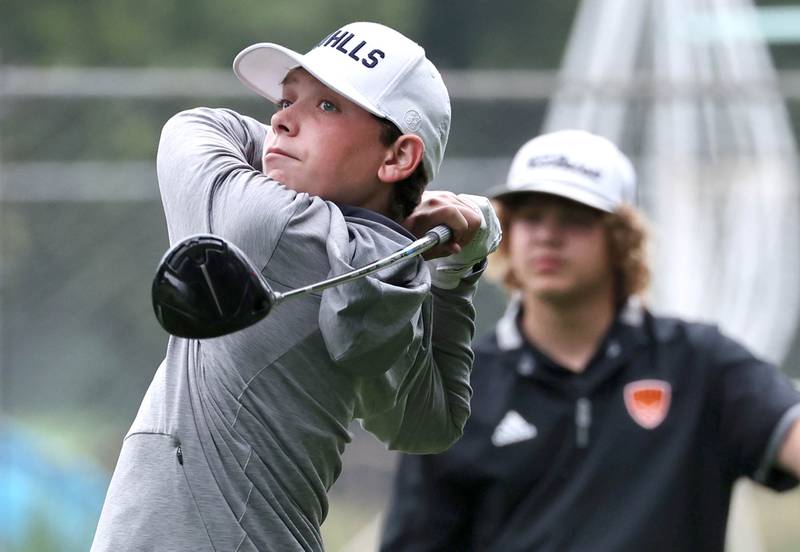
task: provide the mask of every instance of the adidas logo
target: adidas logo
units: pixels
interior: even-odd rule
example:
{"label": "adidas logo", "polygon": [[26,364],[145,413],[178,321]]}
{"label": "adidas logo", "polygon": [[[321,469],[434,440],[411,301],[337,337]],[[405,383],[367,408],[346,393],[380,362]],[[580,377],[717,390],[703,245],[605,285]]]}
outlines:
{"label": "adidas logo", "polygon": [[512,410],[507,412],[495,429],[491,438],[491,443],[497,447],[504,446],[535,438],[538,433],[537,428],[525,420],[518,412]]}

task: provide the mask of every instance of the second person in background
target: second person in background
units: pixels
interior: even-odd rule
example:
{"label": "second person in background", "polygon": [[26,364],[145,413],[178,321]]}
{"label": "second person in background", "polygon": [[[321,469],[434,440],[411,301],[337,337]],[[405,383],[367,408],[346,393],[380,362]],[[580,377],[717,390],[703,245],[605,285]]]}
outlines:
{"label": "second person in background", "polygon": [[635,174],[627,157],[609,140],[586,132],[566,130],[540,136],[523,145],[513,161],[506,185],[495,191],[504,240],[489,266],[511,294],[508,308],[493,333],[477,342],[471,415],[461,441],[441,455],[402,456],[384,529],[381,552],[642,552],[723,552],[732,486],[738,477],[747,477],[779,491],[795,486],[800,476],[800,394],[777,368],[759,359],[713,326],[653,315],[642,304],[649,277],[646,254],[647,238],[643,218],[634,206]]}

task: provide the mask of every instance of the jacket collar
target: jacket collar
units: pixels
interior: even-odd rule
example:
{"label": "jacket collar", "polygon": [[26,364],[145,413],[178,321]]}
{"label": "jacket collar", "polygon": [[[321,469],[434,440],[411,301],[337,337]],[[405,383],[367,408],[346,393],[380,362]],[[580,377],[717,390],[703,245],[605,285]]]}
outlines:
{"label": "jacket collar", "polygon": [[361,207],[339,203],[335,203],[345,217],[351,217],[364,219],[381,224],[412,240],[417,239],[414,235],[397,222],[375,211]]}
{"label": "jacket collar", "polygon": [[524,344],[524,340],[522,336],[517,322],[521,309],[521,297],[519,292],[515,292],[511,297],[503,315],[498,321],[496,325],[496,329],[497,343],[500,350],[507,351],[521,348]]}
{"label": "jacket collar", "polygon": [[[521,296],[519,292],[515,292],[511,297],[503,315],[497,322],[496,327],[497,344],[501,351],[509,351],[522,348],[525,344],[525,340],[521,333],[518,322],[521,309]],[[631,297],[616,318],[622,325],[638,329],[643,328],[645,317],[645,310],[639,298]]]}

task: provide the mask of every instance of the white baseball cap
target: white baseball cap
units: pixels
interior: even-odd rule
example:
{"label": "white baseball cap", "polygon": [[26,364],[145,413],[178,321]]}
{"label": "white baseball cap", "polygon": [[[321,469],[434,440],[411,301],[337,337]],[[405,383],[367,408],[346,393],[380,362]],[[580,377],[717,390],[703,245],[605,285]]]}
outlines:
{"label": "white baseball cap", "polygon": [[234,73],[247,87],[276,103],[282,96],[282,81],[292,68],[302,67],[325,85],[375,115],[390,120],[405,134],[415,134],[422,139],[424,146],[423,162],[428,179],[432,180],[438,172],[448,139],[451,117],[449,94],[438,70],[426,57],[424,49],[400,33],[381,24],[355,21],[330,34],[304,55],[274,43],[260,43],[249,46],[238,54],[233,63]]}
{"label": "white baseball cap", "polygon": [[624,203],[635,204],[636,176],[630,160],[609,139],[581,130],[561,130],[537,136],[522,146],[513,159],[506,183],[489,191],[489,196],[506,202],[519,194],[535,192],[557,195],[606,212],[613,212]]}

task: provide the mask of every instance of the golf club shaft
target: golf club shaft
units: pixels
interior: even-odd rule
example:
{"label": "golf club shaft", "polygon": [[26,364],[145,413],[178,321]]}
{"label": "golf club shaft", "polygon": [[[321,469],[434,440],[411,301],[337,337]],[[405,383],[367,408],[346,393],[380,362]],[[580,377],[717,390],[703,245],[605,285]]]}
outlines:
{"label": "golf club shaft", "polygon": [[427,232],[423,237],[416,240],[407,246],[388,256],[365,266],[351,271],[313,284],[290,290],[284,293],[274,292],[274,305],[292,297],[311,292],[319,291],[347,282],[357,279],[393,265],[405,259],[420,255],[440,243],[445,243],[451,239],[452,235],[451,229],[445,225],[439,225]]}

